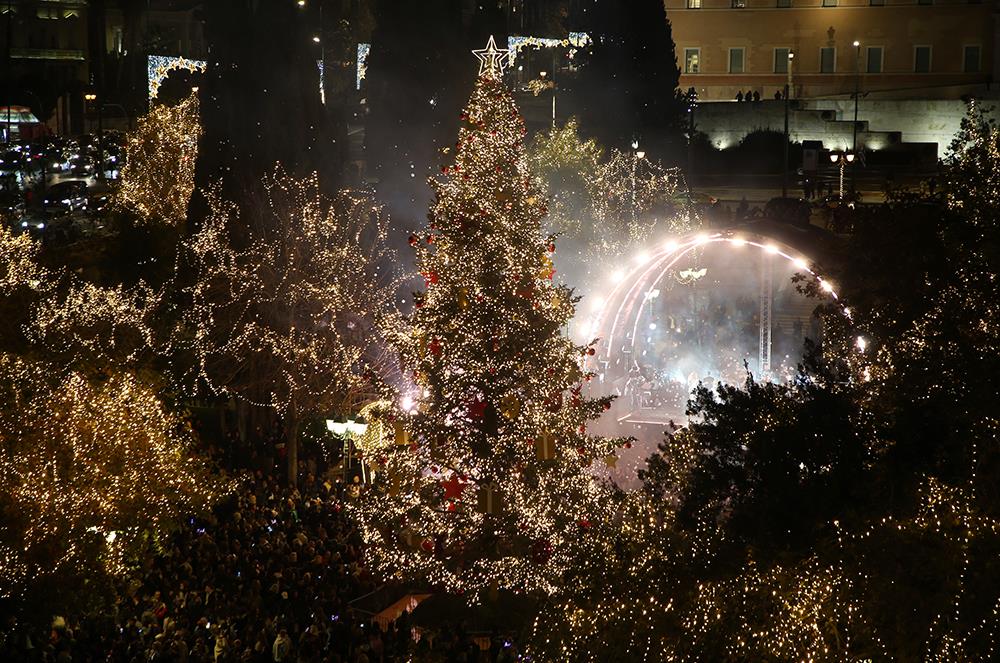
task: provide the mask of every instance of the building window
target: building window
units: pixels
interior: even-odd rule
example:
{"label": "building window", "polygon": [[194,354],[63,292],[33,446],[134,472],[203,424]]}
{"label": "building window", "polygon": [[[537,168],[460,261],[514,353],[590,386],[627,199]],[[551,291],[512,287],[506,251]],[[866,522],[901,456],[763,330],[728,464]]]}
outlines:
{"label": "building window", "polygon": [[687,0],[687,9],[698,9],[702,8],[702,0]]}
{"label": "building window", "polygon": [[684,48],[684,72],[687,74],[697,74],[700,70],[700,48]]}
{"label": "building window", "polygon": [[777,5],[775,5],[779,8],[788,8],[792,7],[792,0],[777,0]]}
{"label": "building window", "polygon": [[968,45],[964,47],[963,70],[966,73],[978,73],[980,70],[980,62],[981,48],[977,45]]}
{"label": "building window", "polygon": [[930,73],[931,69],[931,46],[914,46],[914,73]]}
{"label": "building window", "polygon": [[734,8],[745,8],[746,6],[746,0],[731,0],[731,7]]}
{"label": "building window", "polygon": [[774,73],[779,73],[784,74],[788,72],[790,48],[774,48],[774,62],[773,69]]}
{"label": "building window", "polygon": [[820,49],[820,73],[835,73],[836,51],[835,47],[825,47]]}
{"label": "building window", "polygon": [[866,69],[867,73],[882,73],[883,69],[883,47],[867,47],[867,65]]}
{"label": "building window", "polygon": [[822,5],[822,6],[827,7],[836,7],[838,2],[838,0],[823,0]]}
{"label": "building window", "polygon": [[729,73],[744,73],[745,49],[743,48],[729,48]]}

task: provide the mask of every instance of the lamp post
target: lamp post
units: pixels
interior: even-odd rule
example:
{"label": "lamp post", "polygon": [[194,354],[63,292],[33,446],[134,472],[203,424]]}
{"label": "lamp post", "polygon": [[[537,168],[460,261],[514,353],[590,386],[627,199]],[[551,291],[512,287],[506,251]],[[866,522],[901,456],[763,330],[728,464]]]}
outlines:
{"label": "lamp post", "polygon": [[857,136],[858,114],[858,106],[860,90],[861,62],[861,45],[860,41],[856,40],[852,43],[856,50],[856,56],[854,100],[854,116],[853,133],[852,152],[857,153]]}
{"label": "lamp post", "polygon": [[6,95],[7,109],[5,141],[8,146],[11,139],[11,106],[12,66],[12,0],[7,0],[6,25],[6,72],[7,84]]}
{"label": "lamp post", "polygon": [[[352,456],[352,442],[354,438],[364,435],[367,430],[367,424],[362,422],[357,422],[353,419],[349,419],[345,422],[340,422],[333,420],[326,420],[327,429],[333,434],[343,440],[343,452],[342,456],[343,471],[342,475],[344,483],[347,484],[347,474]],[[365,468],[362,462],[362,479],[366,484],[370,478],[365,476]]]}
{"label": "lamp post", "polygon": [[839,153],[841,152],[833,152],[829,155],[832,163],[839,164],[839,199],[842,204],[844,197],[844,174],[846,164],[851,163],[854,161],[855,156],[853,152]]}
{"label": "lamp post", "polygon": [[[554,77],[551,81],[553,93],[552,100],[552,127],[555,128],[556,124],[556,106],[557,102],[556,97],[557,92],[555,84]],[[539,74],[540,79],[545,80],[548,72],[544,71],[540,71]]]}
{"label": "lamp post", "polygon": [[98,179],[104,180],[103,145],[103,125],[102,100],[99,101],[96,93],[88,93],[84,95],[86,101],[92,104],[96,102],[98,117],[98,131],[97,150],[98,148],[97,163]]}
{"label": "lamp post", "polygon": [[639,161],[645,157],[645,152],[639,149],[639,144],[638,140],[633,140],[632,145],[634,152],[634,157],[632,167],[632,189],[631,193],[632,201],[632,226],[634,229],[637,225],[638,208],[637,210],[637,170]]}
{"label": "lamp post", "polygon": [[792,67],[794,59],[794,52],[789,50],[787,58],[787,77],[784,89],[784,165],[782,177],[782,198],[787,197],[788,193],[789,150],[789,97],[792,86]]}

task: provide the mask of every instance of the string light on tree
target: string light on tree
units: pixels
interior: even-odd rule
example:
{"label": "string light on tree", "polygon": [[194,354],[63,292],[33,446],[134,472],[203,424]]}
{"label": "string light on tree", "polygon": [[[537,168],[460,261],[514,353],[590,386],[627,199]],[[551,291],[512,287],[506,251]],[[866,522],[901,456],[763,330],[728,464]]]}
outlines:
{"label": "string light on tree", "polygon": [[580,367],[592,349],[574,344],[559,331],[573,315],[575,300],[567,287],[554,284],[553,239],[542,234],[540,224],[548,209],[529,168],[524,145],[525,126],[512,97],[501,82],[489,56],[479,57],[484,67],[462,117],[455,162],[443,169],[444,179],[431,181],[436,194],[428,228],[409,237],[425,287],[415,295],[416,308],[396,340],[415,405],[406,410],[392,397],[372,417],[383,422],[387,435],[363,441],[364,456],[380,468],[375,486],[361,496],[355,508],[371,563],[385,575],[421,579],[476,601],[499,589],[548,595],[570,590],[569,572],[576,554],[602,555],[610,539],[600,534],[614,527],[611,491],[593,475],[626,441],[589,436],[586,427],[610,406],[610,398],[589,398],[581,392],[590,377]]}

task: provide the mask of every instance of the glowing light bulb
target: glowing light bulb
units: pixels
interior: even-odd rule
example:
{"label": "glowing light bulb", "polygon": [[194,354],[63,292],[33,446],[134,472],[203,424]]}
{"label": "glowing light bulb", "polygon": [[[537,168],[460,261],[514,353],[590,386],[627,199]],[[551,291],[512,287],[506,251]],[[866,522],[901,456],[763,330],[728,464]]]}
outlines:
{"label": "glowing light bulb", "polygon": [[675,240],[670,240],[666,242],[664,247],[667,252],[671,253],[675,252],[678,248],[678,242]]}
{"label": "glowing light bulb", "polygon": [[865,338],[859,335],[856,340],[856,346],[860,352],[865,352],[868,344]]}
{"label": "glowing light bulb", "polygon": [[617,270],[612,273],[611,277],[613,282],[617,283],[621,282],[624,278],[625,274],[624,270]]}
{"label": "glowing light bulb", "polygon": [[798,268],[804,270],[808,269],[808,266],[805,260],[798,258],[793,261],[794,265]]}
{"label": "glowing light bulb", "polygon": [[765,247],[766,252],[770,254],[777,254],[779,250],[778,247],[772,244],[770,244]]}

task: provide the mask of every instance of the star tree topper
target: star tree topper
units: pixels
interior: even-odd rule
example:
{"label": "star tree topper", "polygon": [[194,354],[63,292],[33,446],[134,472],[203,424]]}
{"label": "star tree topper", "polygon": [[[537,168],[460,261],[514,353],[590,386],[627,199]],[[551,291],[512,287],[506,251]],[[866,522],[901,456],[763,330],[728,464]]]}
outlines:
{"label": "star tree topper", "polygon": [[486,48],[472,51],[480,62],[480,67],[479,76],[485,75],[490,78],[500,78],[507,63],[509,56],[508,52],[497,49],[494,37],[491,34]]}

